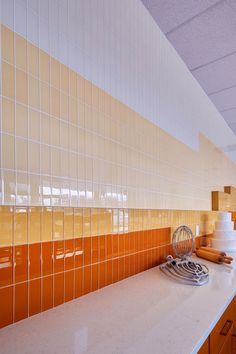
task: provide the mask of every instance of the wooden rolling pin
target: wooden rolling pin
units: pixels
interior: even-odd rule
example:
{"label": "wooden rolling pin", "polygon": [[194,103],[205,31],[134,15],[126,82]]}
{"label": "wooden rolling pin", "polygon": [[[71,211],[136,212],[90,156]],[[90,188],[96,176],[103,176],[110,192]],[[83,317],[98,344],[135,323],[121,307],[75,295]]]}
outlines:
{"label": "wooden rolling pin", "polygon": [[225,252],[212,248],[204,246],[202,246],[198,248],[200,249],[198,250],[203,250],[208,252],[216,254],[225,258],[226,259],[231,260],[229,261],[233,261],[233,258],[229,256],[227,256]]}
{"label": "wooden rolling pin", "polygon": [[223,256],[213,253],[204,250],[198,249],[196,249],[196,255],[201,258],[208,260],[215,263],[222,264],[222,263],[231,264],[231,260],[227,259]]}

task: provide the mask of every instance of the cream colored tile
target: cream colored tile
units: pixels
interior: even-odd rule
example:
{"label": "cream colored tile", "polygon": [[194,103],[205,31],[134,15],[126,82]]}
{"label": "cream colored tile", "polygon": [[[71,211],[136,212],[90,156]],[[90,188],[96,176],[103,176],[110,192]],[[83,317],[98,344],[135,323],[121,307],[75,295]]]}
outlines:
{"label": "cream colored tile", "polygon": [[15,34],[15,42],[16,60],[16,67],[26,72],[27,70],[27,43],[25,39],[17,34]]}
{"label": "cream colored tile", "polygon": [[13,136],[2,134],[2,167],[4,168],[11,169],[15,169],[15,141]]}
{"label": "cream colored tile", "polygon": [[60,121],[57,119],[51,117],[51,142],[53,146],[60,146]]}
{"label": "cream colored tile", "polygon": [[7,205],[14,205],[16,200],[16,176],[15,172],[3,170],[2,173],[4,190],[3,199],[4,204]]}
{"label": "cream colored tile", "polygon": [[51,140],[51,127],[50,120],[51,122],[50,116],[45,114],[41,114],[41,142],[45,144],[50,144]]}
{"label": "cream colored tile", "polygon": [[51,149],[50,147],[45,145],[41,145],[41,173],[43,174],[50,175],[51,173]]}
{"label": "cream colored tile", "polygon": [[20,104],[16,104],[16,135],[22,137],[27,138],[28,136],[28,110],[26,106]]}
{"label": "cream colored tile", "polygon": [[26,72],[22,71],[23,70],[16,69],[16,99],[17,101],[26,105],[28,104],[28,78]]}
{"label": "cream colored tile", "polygon": [[28,170],[28,144],[27,140],[16,138],[16,168],[17,170],[26,171]]}
{"label": "cream colored tile", "polygon": [[29,201],[30,205],[38,206],[42,204],[41,193],[40,194],[41,183],[40,176],[38,175],[33,174],[29,174],[29,193],[30,197]]}
{"label": "cream colored tile", "polygon": [[60,91],[52,87],[50,91],[51,107],[51,114],[54,116],[59,118],[60,116]]}
{"label": "cream colored tile", "polygon": [[29,76],[28,80],[29,84],[29,105],[33,108],[39,109],[40,105],[40,99],[39,84],[39,80],[34,78],[33,76]]}
{"label": "cream colored tile", "polygon": [[14,67],[11,65],[5,62],[2,62],[2,95],[13,99],[15,95],[15,80]]}
{"label": "cream colored tile", "polygon": [[29,144],[29,172],[34,173],[40,174],[40,144],[37,144],[39,143],[29,141],[28,146]]}
{"label": "cream colored tile", "polygon": [[30,75],[31,75],[38,78],[39,76],[39,49],[35,46],[28,42],[27,44],[28,50],[28,68]]}
{"label": "cream colored tile", "polygon": [[29,109],[29,138],[33,140],[39,141],[40,139],[40,114],[38,111],[31,109]]}
{"label": "cream colored tile", "polygon": [[55,148],[53,148],[51,149],[52,163],[52,175],[55,176],[60,176],[60,150]]}
{"label": "cream colored tile", "polygon": [[61,86],[61,90],[67,94],[68,96],[69,92],[69,70],[65,65],[61,64],[60,66],[60,70]]}
{"label": "cream colored tile", "polygon": [[49,84],[48,84],[45,82],[40,82],[40,103],[41,111],[42,111],[49,114],[50,112],[50,89]]}
{"label": "cream colored tile", "polygon": [[15,111],[14,102],[8,99],[2,98],[2,129],[3,131],[8,133],[13,134],[15,133]]}

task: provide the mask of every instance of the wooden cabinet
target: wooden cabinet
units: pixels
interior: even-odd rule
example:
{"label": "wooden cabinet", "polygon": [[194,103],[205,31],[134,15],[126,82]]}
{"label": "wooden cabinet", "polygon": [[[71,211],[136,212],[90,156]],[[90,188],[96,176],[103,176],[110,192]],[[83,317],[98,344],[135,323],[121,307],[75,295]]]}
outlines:
{"label": "wooden cabinet", "polygon": [[234,328],[236,324],[236,296],[230,304],[215,326],[211,333],[197,354],[235,354],[236,350]]}

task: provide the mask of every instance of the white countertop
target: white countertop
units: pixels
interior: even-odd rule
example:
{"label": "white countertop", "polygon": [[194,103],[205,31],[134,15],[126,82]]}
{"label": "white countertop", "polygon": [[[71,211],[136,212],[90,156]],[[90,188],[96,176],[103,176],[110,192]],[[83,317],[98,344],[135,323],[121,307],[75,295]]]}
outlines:
{"label": "white countertop", "polygon": [[48,311],[29,318],[0,330],[0,353],[9,354],[43,354],[80,354],[85,353],[98,354],[185,354],[196,353],[236,293],[236,262],[232,265],[218,265],[202,260],[210,269],[210,282],[202,287],[196,287],[177,283],[161,272],[158,267],[149,270],[97,291]]}

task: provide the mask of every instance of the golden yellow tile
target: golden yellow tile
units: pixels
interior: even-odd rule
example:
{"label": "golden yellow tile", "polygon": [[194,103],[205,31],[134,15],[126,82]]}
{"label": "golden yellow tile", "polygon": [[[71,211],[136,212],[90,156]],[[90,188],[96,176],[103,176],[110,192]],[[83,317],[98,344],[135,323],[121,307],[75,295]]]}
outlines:
{"label": "golden yellow tile", "polygon": [[62,240],[64,237],[64,210],[61,208],[54,208],[53,211],[53,239],[56,240]]}
{"label": "golden yellow tile", "polygon": [[14,113],[15,111],[14,102],[8,99],[2,98],[2,129],[3,131],[8,133],[13,134],[15,133],[15,117]]}
{"label": "golden yellow tile", "polygon": [[91,234],[91,209],[89,208],[83,208],[83,236],[90,236]]}
{"label": "golden yellow tile", "polygon": [[69,70],[69,82],[70,88],[69,87],[70,95],[71,96],[77,99],[77,73],[72,70]]}
{"label": "golden yellow tile", "polygon": [[2,54],[2,59],[6,60],[9,63],[14,64],[14,32],[4,26],[1,27],[2,45],[2,51],[1,56]]}
{"label": "golden yellow tile", "polygon": [[26,72],[27,70],[27,43],[25,39],[17,34],[15,34],[15,41],[16,59],[16,67]]}
{"label": "golden yellow tile", "polygon": [[13,243],[13,207],[2,206],[1,208],[0,206],[0,247],[7,246],[11,246]]}
{"label": "golden yellow tile", "polygon": [[50,58],[51,62],[50,70],[51,76],[51,85],[55,88],[59,90],[60,90],[60,64],[56,59],[52,58]]}
{"label": "golden yellow tile", "polygon": [[50,241],[52,240],[53,230],[53,225],[52,208],[48,208],[44,207],[42,208],[41,217],[41,240],[44,241]]}
{"label": "golden yellow tile", "polygon": [[65,208],[64,213],[64,238],[66,239],[70,239],[74,237],[74,213],[73,208]]}
{"label": "golden yellow tile", "polygon": [[27,208],[23,207],[17,207],[15,208],[14,219],[14,244],[17,245],[27,244],[28,240],[28,217]]}
{"label": "golden yellow tile", "polygon": [[35,243],[40,242],[41,238],[41,208],[39,207],[30,207],[28,211],[28,221],[29,225],[28,232],[29,232],[28,239],[29,243]]}
{"label": "golden yellow tile", "polygon": [[28,42],[28,67],[29,73],[33,76],[37,78],[39,77],[39,48],[33,45]]}
{"label": "golden yellow tile", "polygon": [[41,50],[40,49],[39,56],[40,68],[39,76],[41,81],[44,81],[48,83],[50,82],[50,58],[48,54]]}
{"label": "golden yellow tile", "polygon": [[16,69],[16,99],[17,101],[26,105],[27,105],[28,101],[28,78],[26,72],[22,71],[23,70]]}
{"label": "golden yellow tile", "polygon": [[29,105],[34,108],[39,109],[40,105],[40,101],[39,84],[39,80],[34,78],[35,77],[29,76],[28,81],[29,79]]}
{"label": "golden yellow tile", "polygon": [[10,169],[14,169],[15,167],[15,141],[13,136],[3,134],[2,137],[2,167],[5,168]]}
{"label": "golden yellow tile", "polygon": [[28,136],[28,111],[27,107],[20,104],[16,104],[16,135],[22,137],[27,138]]}
{"label": "golden yellow tile", "polygon": [[84,236],[83,235],[83,209],[81,208],[74,208],[74,236],[75,238]]}
{"label": "golden yellow tile", "polygon": [[29,147],[29,172],[34,173],[40,174],[40,144],[37,144],[39,143],[29,141],[28,143]]}
{"label": "golden yellow tile", "polygon": [[41,114],[41,142],[46,144],[50,144],[51,138],[50,120],[50,116],[45,114]]}
{"label": "golden yellow tile", "polygon": [[73,124],[77,125],[77,119],[78,113],[77,100],[73,98],[70,98],[69,103],[69,121]]}
{"label": "golden yellow tile", "polygon": [[5,62],[2,62],[2,95],[10,98],[14,98],[15,94],[15,87],[14,76],[15,78],[14,71],[14,67],[11,65]]}
{"label": "golden yellow tile", "polygon": [[56,88],[51,87],[51,114],[54,116],[59,118],[60,116],[60,94],[59,90],[55,89]]}
{"label": "golden yellow tile", "polygon": [[61,86],[61,90],[67,94],[68,96],[69,92],[69,70],[65,65],[61,64],[60,67]]}
{"label": "golden yellow tile", "polygon": [[19,170],[27,171],[28,169],[28,142],[29,141],[18,138],[16,138],[16,169]]}
{"label": "golden yellow tile", "polygon": [[41,111],[42,111],[49,114],[50,112],[50,89],[49,85],[45,82],[40,82],[40,95]]}
{"label": "golden yellow tile", "polygon": [[40,139],[40,114],[38,111],[31,109],[29,109],[29,138],[33,140],[39,141]]}
{"label": "golden yellow tile", "polygon": [[62,91],[60,94],[60,117],[64,120],[68,120],[69,116],[69,96],[65,94]]}
{"label": "golden yellow tile", "polygon": [[99,229],[100,213],[100,209],[92,208],[91,211],[91,235],[93,236],[97,236],[99,233]]}

